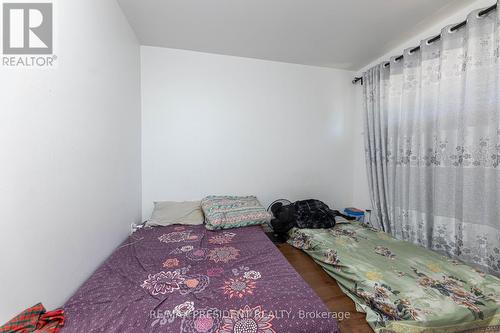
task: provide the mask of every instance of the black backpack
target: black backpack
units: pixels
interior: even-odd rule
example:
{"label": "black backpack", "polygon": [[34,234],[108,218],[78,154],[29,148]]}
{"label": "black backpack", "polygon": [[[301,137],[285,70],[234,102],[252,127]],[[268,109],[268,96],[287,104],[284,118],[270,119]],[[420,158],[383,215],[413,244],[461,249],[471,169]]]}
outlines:
{"label": "black backpack", "polygon": [[279,202],[271,206],[271,211],[274,217],[270,222],[274,232],[278,234],[285,234],[296,225],[296,213],[294,204],[283,205],[283,203]]}
{"label": "black backpack", "polygon": [[287,232],[294,227],[314,229],[326,228],[330,228],[334,227],[336,222],[335,219],[336,216],[341,216],[349,220],[353,220],[354,218],[345,215],[336,210],[332,210],[324,203],[318,200],[310,199],[288,204],[284,204],[280,202],[273,203],[270,207],[271,212],[273,213],[274,217],[271,221],[271,225],[275,233],[281,235],[286,235]]}

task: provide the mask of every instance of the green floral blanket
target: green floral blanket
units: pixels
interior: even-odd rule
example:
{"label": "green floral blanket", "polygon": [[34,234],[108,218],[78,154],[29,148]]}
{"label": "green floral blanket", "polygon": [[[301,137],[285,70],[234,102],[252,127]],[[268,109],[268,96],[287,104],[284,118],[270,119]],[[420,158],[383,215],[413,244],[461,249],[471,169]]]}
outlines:
{"label": "green floral blanket", "polygon": [[303,250],[308,254],[331,276],[336,279],[342,289],[356,304],[358,311],[366,312],[366,318],[371,327],[378,333],[403,333],[500,332],[500,279],[426,249],[404,241],[397,240],[385,233],[378,231],[358,222],[339,224],[330,229],[290,229],[288,242],[295,247]]}

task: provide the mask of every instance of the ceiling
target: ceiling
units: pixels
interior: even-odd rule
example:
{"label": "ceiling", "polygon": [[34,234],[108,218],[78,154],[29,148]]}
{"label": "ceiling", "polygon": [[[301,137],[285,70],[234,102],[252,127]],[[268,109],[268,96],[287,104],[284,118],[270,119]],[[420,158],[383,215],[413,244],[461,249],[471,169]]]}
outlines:
{"label": "ceiling", "polygon": [[458,9],[474,2],[473,0],[202,0],[118,0],[142,45],[165,47],[318,66],[356,70],[388,52],[423,29],[432,25]]}

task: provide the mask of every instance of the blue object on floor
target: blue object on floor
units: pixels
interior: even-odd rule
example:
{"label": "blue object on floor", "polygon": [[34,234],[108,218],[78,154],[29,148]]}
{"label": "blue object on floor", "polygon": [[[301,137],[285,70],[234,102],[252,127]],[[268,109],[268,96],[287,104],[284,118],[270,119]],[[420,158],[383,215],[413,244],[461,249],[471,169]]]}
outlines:
{"label": "blue object on floor", "polygon": [[364,219],[364,211],[361,210],[356,208],[350,207],[344,209],[344,214],[353,217],[355,217],[357,221],[363,221]]}

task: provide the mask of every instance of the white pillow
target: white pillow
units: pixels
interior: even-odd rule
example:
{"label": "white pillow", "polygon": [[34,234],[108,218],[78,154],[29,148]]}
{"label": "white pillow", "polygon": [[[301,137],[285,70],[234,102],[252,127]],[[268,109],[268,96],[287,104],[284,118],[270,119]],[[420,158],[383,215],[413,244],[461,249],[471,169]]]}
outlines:
{"label": "white pillow", "polygon": [[154,202],[154,210],[151,216],[147,223],[148,225],[157,226],[165,226],[174,224],[197,225],[203,224],[204,218],[201,208],[201,204],[199,201],[174,202],[168,201],[162,202]]}

